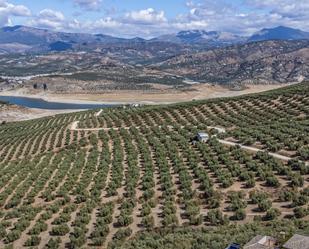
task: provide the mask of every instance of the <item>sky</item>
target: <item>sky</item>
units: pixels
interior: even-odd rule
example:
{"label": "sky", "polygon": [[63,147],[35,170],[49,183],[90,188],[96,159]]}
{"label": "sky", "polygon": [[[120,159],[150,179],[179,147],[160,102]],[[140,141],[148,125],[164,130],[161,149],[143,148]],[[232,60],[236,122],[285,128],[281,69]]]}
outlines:
{"label": "sky", "polygon": [[240,35],[249,35],[262,29],[274,27],[282,25],[309,31],[309,0],[0,0],[0,26],[24,25],[57,31],[107,34],[122,37],[140,37],[149,38],[185,30],[197,29],[210,31],[214,30],[234,33]]}

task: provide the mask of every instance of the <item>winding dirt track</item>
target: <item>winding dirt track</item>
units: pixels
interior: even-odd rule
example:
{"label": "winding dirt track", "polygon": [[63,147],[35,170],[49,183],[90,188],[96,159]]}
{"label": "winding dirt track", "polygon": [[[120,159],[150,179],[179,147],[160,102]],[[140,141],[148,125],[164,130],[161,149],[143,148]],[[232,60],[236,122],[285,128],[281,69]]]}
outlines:
{"label": "winding dirt track", "polygon": [[103,111],[103,109],[101,109],[101,110],[96,113],[95,112],[95,117],[101,116],[100,115]]}
{"label": "winding dirt track", "polygon": [[[241,144],[224,140],[218,140],[220,143],[231,146],[241,146],[239,147],[245,150],[250,151],[257,153],[256,152],[264,151],[266,150],[259,149],[254,147],[241,145]],[[284,161],[288,161],[292,159],[291,157],[284,156],[276,153],[272,153],[268,152],[269,155],[273,156],[273,157]]]}
{"label": "winding dirt track", "polygon": [[[274,156],[273,157],[284,161],[288,161],[292,159],[291,157],[284,156],[280,154],[276,153],[271,153],[264,150],[249,146],[246,146],[239,143],[222,140],[219,139],[218,141],[223,144],[230,146],[238,146],[243,149],[249,151],[256,153],[261,151],[262,152],[267,152],[270,156]],[[99,131],[101,130],[108,131],[112,129],[115,130],[125,129],[128,130],[132,127],[127,127],[107,128],[78,128],[79,121],[75,121],[71,124],[70,129],[72,131]],[[221,127],[207,126],[208,129],[214,129],[218,131],[220,133],[225,133],[226,131],[225,129]],[[104,111],[102,110],[98,111],[100,112],[95,113],[96,118],[97,117]],[[173,128],[173,126],[168,126],[169,128]],[[306,166],[307,164],[308,166],[309,162],[306,162]],[[135,128],[139,129],[139,126]]]}

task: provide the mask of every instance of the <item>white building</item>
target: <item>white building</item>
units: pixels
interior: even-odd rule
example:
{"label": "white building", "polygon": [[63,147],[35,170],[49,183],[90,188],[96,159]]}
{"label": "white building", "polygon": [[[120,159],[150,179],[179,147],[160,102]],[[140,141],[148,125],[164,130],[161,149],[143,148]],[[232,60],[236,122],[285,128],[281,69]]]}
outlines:
{"label": "white building", "polygon": [[197,140],[200,142],[207,142],[209,139],[209,135],[208,134],[203,132],[199,132],[197,135]]}

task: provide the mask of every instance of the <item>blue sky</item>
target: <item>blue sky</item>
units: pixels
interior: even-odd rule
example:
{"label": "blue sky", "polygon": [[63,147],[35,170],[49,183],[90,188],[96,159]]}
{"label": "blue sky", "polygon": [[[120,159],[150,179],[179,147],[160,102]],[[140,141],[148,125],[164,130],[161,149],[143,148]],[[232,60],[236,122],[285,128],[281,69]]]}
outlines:
{"label": "blue sky", "polygon": [[[98,11],[98,13],[92,12],[93,17],[87,15],[92,18],[100,16],[104,10],[115,9],[119,11],[128,11],[151,8],[160,9],[164,9],[168,17],[174,17],[181,12],[185,13],[187,10],[186,1],[182,0],[103,0],[100,5],[102,11]],[[79,10],[78,5],[74,1],[66,0],[15,0],[17,1],[12,0],[11,2],[17,4],[28,6],[32,10],[35,12],[39,12],[41,10],[45,8],[49,8],[57,10],[62,10],[65,14],[70,15]]]}
{"label": "blue sky", "polygon": [[117,36],[128,37],[140,36],[148,38],[164,34],[175,33],[181,30],[195,29],[216,30],[235,33],[241,35],[251,34],[261,29],[283,25],[303,29],[309,31],[309,0],[194,0],[0,0],[0,26],[15,25],[26,25],[60,31],[75,32],[103,33]]}

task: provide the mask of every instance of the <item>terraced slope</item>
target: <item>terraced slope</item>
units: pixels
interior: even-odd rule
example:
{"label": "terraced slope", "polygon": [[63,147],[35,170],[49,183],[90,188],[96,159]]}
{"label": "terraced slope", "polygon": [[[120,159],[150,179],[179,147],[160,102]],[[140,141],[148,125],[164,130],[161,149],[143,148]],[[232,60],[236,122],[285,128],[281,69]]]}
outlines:
{"label": "terraced slope", "polygon": [[[0,204],[1,208],[0,223],[0,248],[10,244],[15,248],[34,246],[41,248],[61,248],[100,247],[117,248],[138,232],[158,228],[181,227],[204,228],[232,224],[246,224],[259,219],[264,225],[270,220],[295,218],[299,228],[308,229],[309,168],[308,164],[309,136],[308,120],[309,84],[305,83],[266,93],[235,98],[220,99],[165,106],[134,108],[118,108],[61,115],[30,121],[0,125]],[[198,131],[206,131],[213,135],[208,143],[191,143]],[[275,154],[292,160],[281,160]]]}

